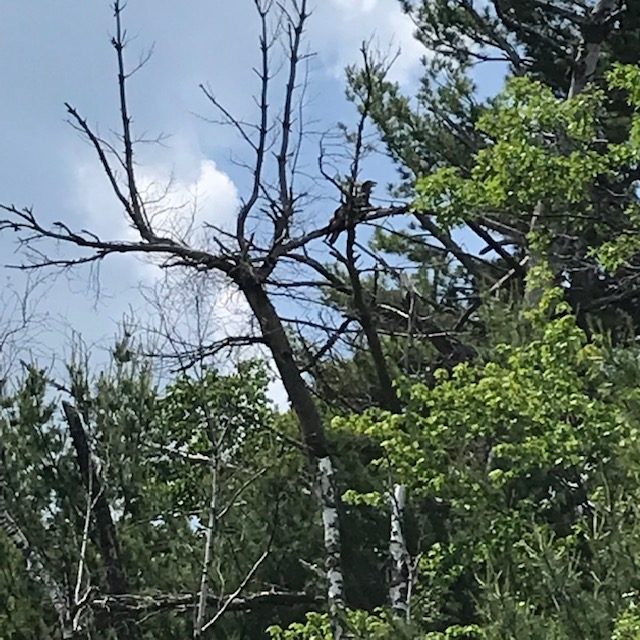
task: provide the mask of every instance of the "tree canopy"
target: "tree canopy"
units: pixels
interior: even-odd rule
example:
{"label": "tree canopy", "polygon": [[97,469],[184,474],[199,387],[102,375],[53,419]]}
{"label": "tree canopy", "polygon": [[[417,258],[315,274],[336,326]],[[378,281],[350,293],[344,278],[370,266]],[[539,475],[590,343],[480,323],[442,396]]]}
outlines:
{"label": "tree canopy", "polygon": [[[89,141],[136,236],[109,240],[59,221],[47,227],[33,209],[1,203],[0,231],[17,233],[27,268],[70,268],[127,252],[158,256],[187,282],[226,282],[242,295],[253,321],[249,332],[194,344],[166,334],[179,364],[166,376],[141,335],[124,335],[116,344],[109,364],[98,370],[80,353],[59,373],[36,361],[11,368],[0,393],[0,638],[264,638],[298,640],[355,638],[625,640],[640,637],[640,527],[640,353],[639,348],[640,6],[615,0],[420,0],[399,0],[425,50],[424,75],[413,97],[388,79],[389,63],[365,45],[361,65],[346,70],[347,97],[357,107],[355,122],[344,126],[335,157],[320,143],[317,178],[336,194],[336,212],[322,211],[300,182],[298,155],[306,134],[293,114],[305,105],[300,84],[304,31],[312,12],[305,1],[256,2],[260,57],[256,124],[238,119],[203,85],[204,98],[249,146],[251,184],[231,230],[210,226],[217,238],[204,247],[189,232],[160,230],[138,186],[121,2],[114,3],[118,101],[122,123],[116,147],[98,135],[74,106],[66,105],[75,128]],[[371,154],[387,154],[397,169],[383,203],[366,173]],[[506,75],[498,94],[483,98],[473,78],[479,65]],[[291,408],[279,411],[267,394],[273,370],[283,384]],[[284,71],[284,87],[277,115],[269,102],[276,68]],[[69,259],[53,258],[37,241],[69,244]],[[232,349],[259,346],[232,368],[224,358]]]}

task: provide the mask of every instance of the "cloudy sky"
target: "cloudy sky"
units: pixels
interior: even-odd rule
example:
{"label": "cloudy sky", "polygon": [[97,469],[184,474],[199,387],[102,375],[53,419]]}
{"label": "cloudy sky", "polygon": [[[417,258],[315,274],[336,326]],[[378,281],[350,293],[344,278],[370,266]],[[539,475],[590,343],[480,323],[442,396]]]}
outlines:
{"label": "cloudy sky", "polygon": [[[0,202],[31,206],[44,221],[62,220],[109,236],[128,231],[89,146],[67,125],[64,102],[70,102],[103,134],[117,128],[118,118],[114,55],[108,40],[114,28],[109,0],[66,0],[27,2],[0,0]],[[210,115],[198,83],[206,83],[234,114],[251,116],[255,79],[251,69],[256,62],[258,25],[252,0],[191,0],[182,3],[163,0],[129,0],[124,19],[131,41],[127,53],[131,61],[153,45],[153,57],[130,83],[129,100],[137,133],[169,134],[165,146],[145,149],[139,180],[152,193],[172,179],[171,203],[177,206],[197,201],[200,213],[221,224],[232,217],[245,177],[232,160],[244,152],[231,130],[207,123],[196,115]],[[321,128],[354,116],[344,97],[344,66],[357,61],[360,42],[373,37],[380,48],[402,49],[391,75],[409,92],[419,76],[422,48],[412,39],[412,23],[400,12],[398,0],[315,0],[307,34],[309,48],[316,53],[310,66],[309,112]],[[40,347],[56,351],[69,342],[71,331],[79,331],[89,344],[107,342],[127,309],[140,313],[143,305],[137,285],[157,278],[157,270],[135,259],[115,257],[101,265],[98,297],[85,269],[45,283],[36,309],[48,317]],[[0,238],[2,264],[20,262],[13,239],[7,234]],[[11,286],[21,290],[24,274],[2,270],[4,295]]]}

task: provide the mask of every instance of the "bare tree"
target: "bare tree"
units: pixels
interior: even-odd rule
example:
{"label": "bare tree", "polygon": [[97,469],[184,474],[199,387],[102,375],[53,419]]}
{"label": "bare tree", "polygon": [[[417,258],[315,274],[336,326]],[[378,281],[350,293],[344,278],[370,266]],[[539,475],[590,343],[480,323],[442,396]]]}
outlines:
{"label": "bare tree", "polygon": [[38,306],[43,290],[43,278],[29,276],[26,280],[21,291],[10,280],[0,293],[0,383],[5,380],[20,359],[26,357],[35,350],[38,345],[37,338],[44,325],[44,315],[38,312]]}

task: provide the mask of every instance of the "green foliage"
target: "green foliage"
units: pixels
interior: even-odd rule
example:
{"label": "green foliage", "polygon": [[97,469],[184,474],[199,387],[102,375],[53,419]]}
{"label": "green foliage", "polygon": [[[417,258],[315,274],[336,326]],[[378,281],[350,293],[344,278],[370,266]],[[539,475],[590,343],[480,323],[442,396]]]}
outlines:
{"label": "green foliage", "polygon": [[44,611],[40,603],[46,599],[46,594],[42,593],[38,586],[24,577],[23,559],[20,553],[15,550],[3,533],[0,533],[0,557],[2,561],[0,565],[0,640],[36,640],[50,637],[48,631],[55,622],[55,618],[48,611]]}
{"label": "green foliage", "polygon": [[331,640],[331,631],[328,616],[312,612],[306,615],[306,623],[292,623],[287,629],[283,629],[277,626],[271,626],[267,630],[273,640]]}
{"label": "green foliage", "polygon": [[[558,290],[550,290],[525,319],[529,342],[497,346],[492,360],[436,372],[434,386],[404,379],[398,387],[406,409],[396,416],[377,410],[334,420],[336,446],[342,462],[340,480],[345,492],[345,564],[362,584],[374,586],[383,573],[389,481],[400,482],[408,487],[407,537],[417,567],[408,626],[362,599],[363,608],[350,610],[345,622],[354,638],[483,638],[631,638],[638,620],[630,603],[640,588],[635,562],[640,546],[638,471],[640,460],[640,367],[635,349],[614,349],[580,329]],[[100,375],[93,384],[81,370],[71,367],[74,397],[90,428],[96,454],[108,462],[103,469],[131,588],[138,593],[197,591],[202,549],[201,524],[206,512],[210,483],[208,466],[187,461],[188,456],[209,456],[212,440],[221,444],[228,471],[222,471],[220,500],[224,506],[252,474],[262,474],[242,492],[242,500],[228,510],[215,543],[213,589],[238,582],[262,550],[276,504],[278,515],[272,556],[261,569],[258,581],[294,589],[319,588],[299,565],[299,557],[321,562],[321,540],[313,520],[313,501],[296,487],[305,475],[303,459],[276,435],[295,436],[292,417],[275,415],[266,397],[266,375],[259,363],[247,363],[231,376],[208,371],[198,380],[182,376],[159,390],[149,369],[134,359]],[[16,393],[4,399],[2,439],[11,445],[8,464],[16,497],[8,502],[35,543],[47,549],[48,566],[63,580],[74,581],[85,497],[67,437],[43,372],[32,368]],[[5,608],[3,623],[15,637],[34,637],[29,630],[40,624],[39,637],[46,637],[55,624],[52,612],[38,609],[44,594],[26,576],[20,555],[8,548],[8,569],[0,574],[0,596]],[[330,638],[327,615],[307,612],[305,622],[295,622],[306,612],[303,607],[280,614],[269,610],[224,619],[219,632],[230,635],[241,628],[255,638],[268,626],[275,640]],[[174,637],[191,633],[189,617],[169,612],[144,621],[145,637]],[[99,549],[91,544],[87,558],[96,586],[105,584]],[[348,564],[359,556],[362,568]]]}
{"label": "green foliage", "polygon": [[[533,0],[476,3],[445,0],[402,0],[401,4],[417,26],[416,37],[427,49],[423,75],[414,95],[404,95],[401,88],[384,76],[385,66],[375,65],[370,112],[389,156],[397,162],[400,179],[391,192],[414,199],[416,214],[423,214],[428,223],[409,218],[391,234],[378,233],[375,249],[391,251],[399,264],[411,264],[411,271],[425,274],[428,286],[416,289],[426,299],[440,329],[451,331],[478,351],[491,350],[498,325],[484,306],[485,300],[515,328],[526,269],[517,269],[517,262],[533,251],[540,256],[551,259],[552,282],[565,286],[567,298],[583,326],[592,322],[616,331],[615,339],[625,340],[629,325],[636,331],[640,321],[636,305],[626,303],[632,293],[624,262],[634,263],[638,223],[637,200],[637,123],[632,88],[639,59],[640,13],[637,7],[625,6],[624,17],[603,40],[596,72],[586,90],[567,100],[576,67],[574,58],[584,34],[570,14],[588,11],[571,2],[561,8]],[[366,104],[367,74],[350,72],[349,83],[358,104]],[[484,303],[459,333],[457,308],[480,297]],[[431,300],[432,282],[445,283],[449,291]],[[461,263],[446,238],[473,257]],[[478,229],[507,249],[495,254]],[[501,277],[515,266],[516,274],[501,284]],[[505,91],[487,77],[500,80],[505,75]]]}
{"label": "green foliage", "polygon": [[[71,400],[79,409],[94,455],[99,462],[104,491],[113,513],[123,566],[131,594],[198,593],[205,531],[211,494],[211,473],[207,460],[216,446],[220,461],[218,484],[218,511],[224,514],[217,525],[211,574],[212,594],[236,588],[272,537],[272,551],[250,588],[264,584],[292,590],[315,589],[297,558],[318,561],[322,538],[316,534],[311,496],[298,490],[305,481],[304,460],[278,433],[295,438],[295,426],[288,415],[277,416],[266,395],[268,376],[261,362],[243,362],[234,373],[223,375],[211,369],[198,378],[179,376],[160,389],[149,363],[132,353],[125,363],[118,358],[95,378],[77,361],[69,366]],[[75,585],[86,505],[86,495],[66,423],[60,411],[60,396],[44,371],[32,366],[14,392],[3,395],[0,429],[9,486],[5,496],[8,508],[31,543],[46,557],[46,567],[60,584]],[[0,573],[0,638],[55,638],[56,618],[46,593],[26,572],[23,557],[0,535],[0,553],[4,561]],[[166,613],[139,617],[141,638],[190,637],[192,618],[179,610],[168,609]],[[260,610],[237,623],[231,615],[222,620],[217,630],[229,638],[240,629],[258,636],[269,623],[291,621],[297,610],[293,607],[283,612]],[[96,523],[91,522],[83,591],[89,584],[106,593],[105,565],[98,546]],[[110,623],[99,617],[87,621],[93,638],[110,638]]]}
{"label": "green foliage", "polygon": [[[436,212],[440,221],[453,225],[462,223],[468,215],[500,210],[512,216],[529,215],[538,202],[546,203],[555,210],[575,213],[592,211],[592,187],[599,176],[615,175],[625,166],[638,161],[639,150],[637,130],[640,124],[634,119],[629,139],[618,144],[606,143],[600,139],[606,94],[604,90],[590,89],[569,99],[558,98],[548,86],[525,77],[510,79],[505,89],[477,121],[476,129],[485,139],[485,146],[475,154],[474,164],[468,173],[456,167],[444,167],[418,180],[416,208]],[[619,66],[610,75],[610,89],[633,87],[637,68]],[[633,93],[629,93],[630,105],[635,106]]]}
{"label": "green foliage", "polygon": [[[401,639],[410,637],[398,622],[392,619],[388,614],[381,610],[370,613],[363,611],[349,610],[346,615],[344,623],[350,637],[359,640],[391,640],[395,638]],[[285,629],[275,626],[268,628],[271,640],[332,640],[332,635],[327,614],[307,613],[305,623],[294,623]]]}
{"label": "green foliage", "polygon": [[[479,624],[478,633],[490,638],[581,637],[608,637],[626,593],[638,585],[629,549],[637,549],[639,531],[633,519],[627,522],[621,513],[636,513],[635,457],[640,443],[636,409],[638,376],[637,366],[628,380],[612,364],[612,355],[601,345],[588,341],[556,290],[551,292],[530,316],[531,341],[525,346],[500,345],[495,360],[484,365],[459,365],[451,374],[441,371],[435,388],[407,383],[400,387],[407,406],[401,415],[386,415],[378,411],[335,421],[339,428],[353,430],[378,442],[382,452],[372,463],[382,479],[388,476],[408,487],[414,505],[441,504],[439,523],[431,519],[423,506],[415,516],[419,522],[419,581],[412,614],[428,631],[432,625],[454,629],[467,624]],[[625,486],[628,497],[622,497],[614,487]],[[365,494],[362,503],[376,504]]]}
{"label": "green foliage", "polygon": [[[597,254],[603,265],[609,269],[615,269],[636,254],[640,248],[637,232],[640,227],[640,209],[636,203],[632,203],[627,209],[628,219],[628,227],[623,234],[605,243],[597,250]],[[632,120],[629,135],[629,146],[635,150],[640,149],[640,67],[618,65],[607,75],[611,88],[624,91],[629,103],[633,110],[634,116]],[[637,164],[638,158],[637,152],[633,158]]]}
{"label": "green foliage", "polygon": [[635,605],[631,605],[628,609],[623,612],[616,623],[611,640],[637,640],[640,636],[640,616]]}
{"label": "green foliage", "polygon": [[[443,632],[432,632],[424,633],[413,627],[393,618],[389,613],[380,609],[371,613],[364,611],[349,610],[346,615],[345,626],[349,637],[355,640],[415,640],[419,638],[423,640],[481,640],[486,637],[482,629],[476,625],[453,625]],[[271,640],[331,640],[332,636],[327,614],[307,613],[305,623],[294,623],[285,629],[277,626],[268,627]]]}

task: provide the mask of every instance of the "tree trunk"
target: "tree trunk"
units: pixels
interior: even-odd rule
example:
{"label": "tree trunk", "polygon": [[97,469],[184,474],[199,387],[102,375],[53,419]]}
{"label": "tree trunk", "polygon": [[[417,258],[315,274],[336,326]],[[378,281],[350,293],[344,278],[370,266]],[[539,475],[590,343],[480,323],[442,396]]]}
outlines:
{"label": "tree trunk", "polygon": [[347,254],[346,263],[352,290],[352,299],[358,315],[358,319],[366,338],[379,382],[381,398],[380,403],[383,408],[394,413],[399,413],[402,407],[393,385],[380,339],[370,305],[367,303],[360,278],[360,274],[356,266],[356,257],[354,250],[356,232],[355,227],[351,227],[348,232],[346,252]]}
{"label": "tree trunk", "polygon": [[326,456],[317,460],[317,487],[321,504],[326,558],[325,563],[329,611],[334,639],[338,640],[343,637],[342,618],[344,603],[344,585],[341,563],[341,545],[339,521],[338,502],[335,485],[333,464],[330,457]]}
{"label": "tree trunk", "polygon": [[70,431],[71,438],[76,452],[76,458],[86,490],[91,492],[91,498],[94,502],[93,510],[96,521],[99,545],[101,554],[106,567],[106,577],[110,593],[128,593],[128,584],[121,565],[119,544],[117,539],[115,527],[102,481],[98,474],[95,462],[93,462],[86,434],[80,417],[76,409],[67,402],[63,401],[62,406]]}
{"label": "tree trunk", "polygon": [[575,60],[568,97],[571,98],[582,92],[586,86],[594,77],[600,57],[602,46],[614,26],[613,14],[618,10],[621,4],[619,0],[598,0],[589,14],[589,19],[582,27],[582,41]]}
{"label": "tree trunk", "polygon": [[212,442],[214,449],[211,459],[210,467],[211,475],[211,491],[205,540],[205,547],[201,575],[201,582],[196,613],[193,638],[201,638],[205,620],[208,597],[208,591],[209,573],[211,565],[213,553],[213,547],[216,531],[218,505],[218,443]]}
{"label": "tree trunk", "polygon": [[[371,308],[366,300],[356,265],[356,257],[354,253],[355,237],[355,229],[350,229],[347,241],[347,267],[353,293],[353,301],[374,362],[381,393],[380,406],[391,413],[401,413],[402,405],[394,387]],[[389,548],[391,559],[391,573],[389,585],[389,598],[395,616],[406,619],[408,614],[408,604],[409,590],[408,585],[409,573],[408,556],[403,529],[403,518],[406,499],[406,485],[395,484],[391,493],[391,514]]]}
{"label": "tree trunk", "polygon": [[[76,454],[76,458],[85,488],[92,502],[98,537],[98,544],[102,558],[106,568],[106,578],[109,594],[123,594],[129,592],[129,585],[121,562],[120,549],[115,526],[113,521],[104,483],[98,471],[98,466],[92,455],[82,420],[76,408],[64,400],[62,405]],[[139,637],[135,627],[125,622],[118,626],[118,637],[122,640]],[[116,621],[112,619],[111,624],[116,628]]]}
{"label": "tree trunk", "polygon": [[298,419],[301,437],[316,471],[316,485],[322,512],[324,534],[326,573],[328,585],[328,602],[334,638],[338,640],[343,636],[342,613],[344,606],[344,593],[341,563],[341,547],[337,497],[334,482],[334,470],[320,413],[294,359],[291,344],[278,314],[263,286],[248,278],[238,278],[237,282],[260,325],[262,335],[271,353],[294,411]]}
{"label": "tree trunk", "polygon": [[409,607],[409,581],[410,575],[409,556],[403,531],[403,522],[406,497],[406,486],[396,484],[390,497],[391,504],[389,552],[391,559],[391,573],[389,589],[390,604],[395,615],[403,619],[408,619]]}

